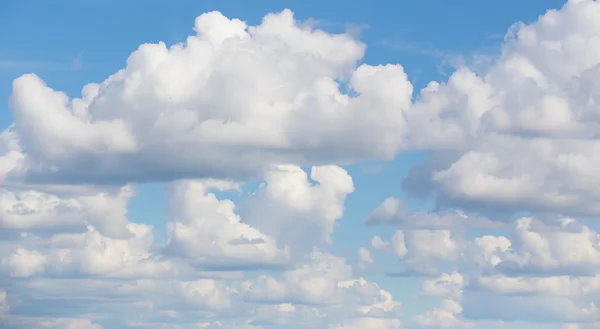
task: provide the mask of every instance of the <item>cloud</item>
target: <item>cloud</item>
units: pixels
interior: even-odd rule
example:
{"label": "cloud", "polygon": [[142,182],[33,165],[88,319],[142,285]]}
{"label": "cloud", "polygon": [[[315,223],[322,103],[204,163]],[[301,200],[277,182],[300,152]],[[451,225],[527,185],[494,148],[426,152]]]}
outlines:
{"label": "cloud", "polygon": [[462,291],[466,283],[464,279],[461,274],[457,272],[449,273],[442,273],[438,278],[429,280],[425,280],[422,285],[422,290],[421,294],[424,296],[437,297],[454,297],[456,298],[462,296]]}
{"label": "cloud", "polygon": [[[235,212],[235,204],[229,200],[220,200],[209,190],[220,183],[213,181],[181,181],[172,186],[171,216],[173,220],[168,223],[169,240],[164,252],[169,255],[183,258],[196,265],[205,268],[254,267],[263,265],[268,266],[284,266],[290,257],[288,248],[278,249],[275,238],[267,235],[246,223],[242,222],[242,218]],[[221,183],[223,190],[230,190],[232,186]],[[262,241],[262,243],[240,243],[240,241]]]}
{"label": "cloud", "polygon": [[[405,271],[392,275],[397,277],[416,276],[427,276],[422,282],[420,298],[444,298],[449,302],[412,318],[415,325],[425,327],[450,327],[473,326],[477,321],[540,322],[580,322],[586,325],[597,321],[599,315],[596,302],[600,296],[600,282],[597,275],[600,265],[596,259],[600,251],[600,233],[571,218],[564,218],[551,223],[528,217],[524,217],[513,222],[508,235],[475,235],[472,239],[442,230],[424,230],[396,231],[389,243],[376,236],[373,240],[380,250],[391,251]],[[452,273],[441,273],[437,277],[427,278],[444,268],[453,268]],[[486,300],[495,300],[492,308]]]}
{"label": "cloud", "polygon": [[475,324],[471,322],[464,322],[456,317],[462,312],[462,306],[454,300],[443,300],[441,306],[425,313],[416,315],[413,319],[414,324],[419,328],[471,328],[475,326]]}
{"label": "cloud", "polygon": [[[485,72],[478,74],[466,67],[459,68],[445,83],[432,82],[420,92],[415,103],[406,113],[412,147],[445,153],[450,155],[430,159],[420,180],[429,189],[438,192],[437,200],[440,206],[475,210],[488,213],[529,211],[581,215],[597,214],[598,195],[595,189],[597,175],[593,173],[597,156],[595,105],[598,96],[595,80],[600,69],[597,21],[594,17],[600,12],[600,5],[595,1],[569,1],[562,9],[549,11],[532,24],[517,24],[512,27],[504,42],[501,54]],[[418,181],[405,185],[408,191],[424,194],[417,189]]]}
{"label": "cloud", "polygon": [[[252,326],[283,325],[301,328],[334,326],[340,323],[387,323],[394,329],[400,324],[397,311],[400,304],[376,284],[354,275],[354,267],[343,258],[310,249],[316,243],[329,241],[336,221],[343,215],[345,197],[354,190],[352,179],[345,170],[335,166],[313,167],[310,177],[301,168],[289,165],[270,169],[264,173],[264,183],[255,192],[242,198],[245,209],[239,215],[234,201],[217,198],[216,192],[242,191],[242,184],[229,180],[181,180],[170,184],[169,240],[165,246],[154,245],[152,226],[130,222],[124,210],[133,192],[129,185],[117,190],[117,194],[95,193],[57,195],[31,191],[15,193],[7,191],[5,221],[10,234],[0,241],[0,277],[15,281],[8,296],[17,306],[12,314],[8,306],[3,307],[12,327],[17,328],[23,323],[36,327],[52,326],[77,326],[94,328],[120,326],[169,328],[173,322],[183,324],[195,319],[227,318],[230,314],[239,313],[252,320]],[[46,317],[20,317],[24,304],[45,310]],[[372,265],[373,260],[366,249],[359,253],[359,262]],[[236,328],[250,325],[242,322],[227,324],[209,322],[211,326]],[[298,239],[283,230],[274,229],[278,223],[293,227]],[[104,225],[123,228],[126,234],[118,230],[99,230]],[[96,314],[110,314],[114,321],[103,318],[95,322]]]}
{"label": "cloud", "polygon": [[[502,44],[502,52],[484,70],[461,66],[444,82],[431,82],[413,98],[413,89],[401,65],[362,65],[366,46],[350,34],[332,34],[295,20],[290,10],[269,14],[256,27],[211,11],[196,18],[193,33],[182,45],[144,44],[129,56],[126,66],[101,82],[84,85],[80,97],[72,97],[49,86],[33,73],[15,79],[9,106],[16,120],[0,137],[0,317],[7,328],[213,328],[247,329],[495,328],[508,327],[558,329],[592,329],[600,324],[600,236],[593,221],[599,213],[597,142],[600,64],[600,2],[589,0],[569,0],[562,9],[548,11],[533,23],[512,25]],[[426,152],[426,161],[412,167],[402,185],[408,197],[433,198],[437,203],[429,211],[411,211],[400,197],[389,197],[367,215],[366,223],[373,231],[370,249],[360,248],[355,260],[340,258],[335,232],[355,188],[354,179],[343,166],[367,160],[392,159],[404,150]],[[138,183],[160,181],[168,187],[169,210],[164,222],[169,238],[163,245],[154,241],[155,227],[130,221],[126,210]],[[376,281],[387,273],[385,280],[403,289],[406,282],[422,289],[402,301]],[[400,311],[401,302],[414,302],[409,310]]]}
{"label": "cloud", "polygon": [[64,197],[54,194],[28,189],[14,192],[10,190],[0,189],[0,227],[6,230],[16,231],[23,230],[39,233],[46,231],[85,230],[86,225],[93,225],[104,234],[115,237],[126,237],[129,233],[126,229],[127,220],[124,216],[127,212],[126,206],[129,199],[135,194],[132,186],[124,186],[116,192],[110,194],[100,190],[90,191],[92,193],[78,193],[74,196]]}
{"label": "cloud", "polygon": [[245,222],[272,236],[296,249],[306,252],[306,247],[323,242],[332,243],[331,236],[339,220],[344,214],[346,197],[354,191],[354,184],[352,178],[343,168],[336,166],[318,166],[312,167],[309,175],[299,167],[291,165],[281,165],[266,171],[264,175],[264,183],[247,202],[243,202],[240,210]]}
{"label": "cloud", "polygon": [[454,261],[458,258],[458,251],[460,247],[452,232],[447,230],[421,230],[407,231],[397,230],[392,238],[391,245],[393,253],[399,258],[411,273],[419,273],[427,275],[437,272],[440,263]]}
{"label": "cloud", "polygon": [[360,273],[362,270],[362,272],[367,271],[373,268],[375,262],[371,253],[368,249],[361,247],[358,251],[358,258],[355,264],[354,265],[354,271]]}
{"label": "cloud", "polygon": [[478,228],[498,228],[502,226],[502,223],[496,222],[482,216],[478,216],[474,214],[468,216],[464,211],[457,209],[452,209],[435,212],[410,212],[404,202],[397,198],[387,198],[376,208],[370,212],[365,222],[368,225],[392,225],[406,230],[417,229],[454,229],[463,227]]}
{"label": "cloud", "polygon": [[338,319],[354,319],[359,322],[364,321],[369,322],[368,318],[396,318],[400,304],[394,300],[390,293],[380,288],[377,284],[369,282],[362,278],[354,279],[352,273],[352,267],[346,264],[343,258],[316,251],[311,254],[311,263],[302,266],[284,273],[281,279],[265,276],[243,283],[245,293],[248,299],[252,301],[271,304],[292,303],[309,306],[325,306],[328,312],[335,314]]}
{"label": "cloud", "polygon": [[[83,87],[81,97],[73,98],[53,89],[34,74],[23,75],[14,81],[9,104],[15,118],[13,143],[16,154],[27,155],[7,171],[10,177],[36,182],[121,183],[136,181],[140,182],[181,178],[249,178],[274,164],[314,164],[347,163],[363,159],[380,158],[392,159],[403,144],[404,125],[402,110],[410,106],[412,87],[400,65],[356,65],[363,57],[365,46],[349,34],[331,34],[300,25],[289,10],[265,16],[260,25],[250,26],[237,19],[230,19],[217,12],[204,13],[195,20],[195,34],[187,38],[186,42],[168,47],[163,43],[142,45],[127,59],[127,67],[115,73],[99,84],[92,83]],[[345,85],[351,93],[339,91]]]}
{"label": "cloud", "polygon": [[385,241],[379,236],[376,236],[372,238],[371,243],[372,247],[379,250],[385,250],[390,247],[390,243]]}
{"label": "cloud", "polygon": [[64,63],[58,62],[47,61],[25,60],[16,60],[0,59],[0,69],[15,69],[22,70],[26,69],[47,70],[68,70],[70,69],[69,65]]}

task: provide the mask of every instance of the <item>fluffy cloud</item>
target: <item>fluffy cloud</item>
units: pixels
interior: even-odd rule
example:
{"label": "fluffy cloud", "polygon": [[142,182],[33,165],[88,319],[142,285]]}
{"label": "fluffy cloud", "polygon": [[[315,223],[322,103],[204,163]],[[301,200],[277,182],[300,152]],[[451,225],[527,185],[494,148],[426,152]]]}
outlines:
{"label": "fluffy cloud", "polygon": [[126,227],[128,222],[125,216],[127,212],[126,206],[128,201],[134,194],[132,187],[126,186],[116,192],[110,193],[96,190],[89,193],[78,193],[74,196],[68,197],[62,197],[56,194],[46,193],[30,189],[15,191],[0,188],[0,227],[6,230],[15,231],[23,230],[33,232],[53,231],[84,230],[87,225],[92,225],[104,234],[114,237],[127,237],[130,233]]}
{"label": "fluffy cloud", "polygon": [[424,188],[437,191],[439,205],[491,212],[539,211],[569,214],[597,214],[599,196],[595,187],[598,183],[598,176],[594,171],[598,162],[596,141],[598,89],[600,42],[597,16],[600,12],[600,5],[596,0],[569,1],[562,9],[549,11],[531,25],[515,24],[507,35],[500,54],[488,71],[478,74],[465,67],[458,70],[444,83],[433,82],[419,94],[417,102],[406,113],[412,147],[428,149],[440,154],[414,170],[415,176],[404,185],[406,189],[417,194],[425,194]]}
{"label": "fluffy cloud", "polygon": [[292,165],[285,165],[276,167],[266,172],[263,186],[243,206],[241,211],[244,215],[244,220],[264,232],[298,249],[305,248],[321,242],[331,242],[331,235],[344,213],[345,198],[355,190],[352,178],[343,168],[336,166],[318,166],[311,169],[310,176],[300,168]]}
{"label": "fluffy cloud", "polygon": [[2,317],[6,311],[7,312],[9,309],[9,305],[7,305],[6,298],[6,291],[0,291],[0,317]]}
{"label": "fluffy cloud", "polygon": [[425,313],[416,315],[413,319],[415,326],[422,328],[471,328],[476,324],[469,322],[464,322],[456,317],[462,312],[462,306],[454,300],[443,300],[441,306]]}
{"label": "fluffy cloud", "polygon": [[[4,176],[24,177],[32,181],[115,182],[162,180],[186,177],[249,177],[274,164],[342,163],[369,158],[392,158],[403,144],[405,122],[402,113],[411,103],[412,87],[400,65],[373,66],[356,64],[363,58],[365,46],[349,34],[331,34],[305,26],[296,21],[291,10],[265,16],[260,25],[250,26],[237,19],[230,19],[217,12],[206,13],[197,18],[194,26],[195,34],[187,38],[186,42],[168,47],[163,43],[141,45],[127,60],[127,66],[99,84],[93,83],[83,86],[81,98],[71,98],[62,92],[54,90],[32,73],[14,80],[10,104],[16,123],[2,139],[7,150],[0,164]],[[351,92],[340,91],[346,84]]]}
{"label": "fluffy cloud", "polygon": [[457,272],[449,273],[442,273],[438,278],[429,280],[425,280],[422,285],[422,290],[421,294],[425,296],[440,297],[453,297],[457,298],[462,295],[462,291],[466,283],[462,275]]}
{"label": "fluffy cloud", "polygon": [[374,265],[374,261],[373,257],[371,253],[368,249],[361,247],[358,251],[358,258],[354,266],[355,266],[355,271],[357,272],[366,271],[373,267]]}
{"label": "fluffy cloud", "polygon": [[[354,269],[343,258],[305,249],[318,242],[329,242],[335,223],[343,215],[345,196],[353,191],[352,179],[343,169],[333,166],[313,167],[311,177],[316,183],[310,183],[307,174],[297,166],[274,167],[266,172],[264,182],[255,192],[242,198],[243,216],[238,214],[234,201],[217,197],[216,193],[241,190],[241,185],[236,182],[210,179],[177,181],[170,186],[169,239],[165,246],[154,245],[152,227],[128,221],[125,210],[131,190],[126,187],[115,198],[101,192],[89,197],[97,202],[83,202],[87,197],[58,196],[37,192],[28,192],[19,197],[12,192],[7,214],[8,223],[16,223],[9,229],[20,233],[7,236],[0,253],[0,274],[9,280],[22,279],[12,286],[12,300],[44,308],[50,316],[43,318],[25,318],[9,313],[10,324],[19,329],[19,322],[39,326],[88,326],[95,329],[98,324],[89,320],[91,314],[107,312],[122,320],[113,323],[104,318],[101,323],[106,326],[117,326],[171,328],[167,323],[191,324],[194,318],[214,319],[240,312],[260,326],[280,325],[301,328],[336,326],[344,321],[351,323],[388,323],[393,329],[399,326],[397,310],[399,306],[390,293],[378,286],[354,275]],[[116,234],[96,228],[117,223],[124,226],[127,234]],[[373,260],[365,249],[360,254],[359,262],[371,264]],[[205,322],[217,327],[245,327],[239,323],[225,324],[218,322]],[[296,228],[297,238],[284,230],[280,222]],[[271,275],[241,271],[258,269],[277,271]],[[48,304],[44,300],[58,301],[64,310]],[[33,218],[22,228],[20,218]],[[62,214],[72,215],[64,222],[59,221]],[[304,256],[307,250],[311,260],[306,263]],[[71,288],[79,285],[86,287],[76,291]],[[102,200],[121,200],[116,203]]]}
{"label": "fluffy cloud", "polygon": [[[256,27],[211,11],[196,18],[193,35],[180,45],[144,44],[129,56],[126,66],[100,83],[86,84],[77,99],[55,90],[33,73],[15,79],[9,102],[15,121],[0,137],[0,319],[7,328],[61,328],[296,329],[502,328],[593,329],[600,323],[600,236],[592,219],[600,213],[597,136],[600,95],[600,2],[591,0],[570,0],[562,9],[549,11],[532,24],[515,24],[505,38],[501,52],[483,72],[460,66],[445,82],[432,82],[413,99],[413,89],[401,65],[361,65],[366,46],[349,34],[331,34],[296,21],[290,10],[268,15]],[[379,234],[370,241],[372,249],[359,248],[355,263],[339,256],[347,247],[331,246],[355,184],[344,165],[368,159],[391,159],[403,150],[427,151],[426,161],[412,168],[402,186],[411,196],[435,198],[434,210],[413,211],[399,198],[388,198],[367,215],[366,223]],[[170,206],[165,223],[168,241],[162,245],[153,239],[156,227],[128,220],[127,208],[137,183],[157,181],[167,183]],[[393,287],[411,303],[411,313],[401,320],[399,300],[390,292]],[[406,283],[422,289],[411,296],[404,293]],[[378,285],[381,271],[389,276]]]}
{"label": "fluffy cloud", "polygon": [[272,265],[283,265],[289,258],[289,249],[278,249],[274,238],[264,234],[251,226],[241,221],[241,217],[235,213],[235,204],[229,200],[218,200],[214,194],[207,191],[212,187],[227,189],[233,187],[226,182],[200,181],[187,181],[178,183],[172,187],[173,195],[171,203],[173,210],[171,215],[173,219],[169,224],[170,237],[165,252],[171,255],[183,257],[191,260],[198,265],[206,267],[218,267]]}
{"label": "fluffy cloud", "polygon": [[172,188],[172,220],[169,225],[170,237],[166,252],[183,256],[206,268],[232,267],[241,266],[259,267],[263,266],[274,267],[286,265],[292,256],[300,257],[314,245],[323,242],[331,242],[330,238],[336,223],[343,216],[345,197],[354,191],[352,179],[343,168],[335,166],[312,167],[311,177],[317,184],[311,183],[306,173],[299,167],[287,165],[275,167],[266,171],[264,182],[254,194],[243,200],[240,214],[236,213],[235,204],[230,200],[218,200],[214,193],[210,193],[209,189],[229,190],[238,186],[234,183],[214,180],[177,182]]}
{"label": "fluffy cloud", "polygon": [[262,276],[242,284],[247,300],[262,303],[284,305],[293,302],[304,305],[320,306],[326,312],[320,317],[326,317],[322,321],[330,317],[337,319],[348,319],[349,327],[364,323],[388,325],[396,328],[399,324],[397,312],[400,305],[389,292],[381,289],[377,284],[368,282],[362,278],[358,279],[353,278],[352,267],[346,264],[344,259],[320,252],[314,250],[311,255],[311,263],[287,272],[279,279],[267,276]]}
{"label": "fluffy cloud", "polygon": [[412,212],[408,210],[406,205],[399,198],[387,198],[376,208],[369,214],[366,220],[366,225],[392,225],[406,230],[415,229],[453,229],[466,226],[476,228],[497,228],[501,226],[499,222],[494,222],[484,217],[473,214],[468,214],[463,211],[458,209],[446,210],[438,212]]}
{"label": "fluffy cloud", "polygon": [[453,237],[449,231],[439,230],[422,230],[396,231],[389,243],[376,236],[373,240],[378,249],[392,252],[405,270],[393,276],[417,275],[428,276],[444,268],[454,268],[454,272],[441,274],[436,278],[424,278],[419,296],[423,298],[446,298],[442,304],[413,318],[414,325],[421,327],[469,327],[477,323],[469,320],[502,321],[578,322],[587,326],[597,321],[599,315],[597,301],[600,296],[600,282],[597,274],[600,268],[596,258],[600,251],[600,235],[594,230],[571,218],[563,218],[550,223],[529,217],[524,217],[514,222],[508,235],[481,235],[470,238],[459,236]]}
{"label": "fluffy cloud", "polygon": [[408,273],[430,274],[437,273],[439,264],[445,262],[449,262],[457,260],[459,248],[459,242],[453,237],[453,233],[448,230],[420,230],[406,231],[398,230],[392,238],[391,243],[392,250],[396,257],[402,260],[407,269]]}

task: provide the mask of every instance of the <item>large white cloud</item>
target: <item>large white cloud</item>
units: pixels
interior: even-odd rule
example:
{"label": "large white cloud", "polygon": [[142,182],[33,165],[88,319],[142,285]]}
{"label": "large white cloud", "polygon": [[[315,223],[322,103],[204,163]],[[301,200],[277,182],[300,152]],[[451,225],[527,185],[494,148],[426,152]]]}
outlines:
{"label": "large white cloud", "polygon": [[36,181],[117,182],[163,180],[187,177],[248,177],[273,164],[343,163],[368,158],[392,158],[403,144],[405,129],[403,111],[410,106],[412,87],[400,65],[373,66],[365,65],[356,66],[363,56],[365,46],[349,34],[331,34],[310,28],[295,21],[291,11],[267,15],[259,26],[250,26],[237,19],[230,19],[217,12],[206,13],[195,19],[195,34],[187,38],[186,42],[168,47],[163,43],[142,45],[128,57],[126,68],[115,73],[101,83],[84,85],[81,98],[69,98],[66,94],[54,90],[32,73],[14,80],[10,105],[16,120],[12,132],[3,138],[7,151],[0,163],[2,173]]}
{"label": "large white cloud", "polygon": [[406,113],[412,147],[431,150],[440,153],[414,173],[404,186],[410,191],[421,195],[427,187],[440,193],[438,200],[442,206],[464,207],[487,212],[543,211],[570,214],[597,214],[600,210],[597,206],[600,197],[595,187],[599,181],[595,169],[598,165],[597,129],[600,62],[600,34],[597,17],[600,13],[600,2],[589,0],[568,2],[562,9],[549,11],[531,25],[517,24],[513,26],[502,47],[502,51],[489,70],[478,74],[467,68],[458,69],[445,83],[433,82],[421,92],[416,102]]}

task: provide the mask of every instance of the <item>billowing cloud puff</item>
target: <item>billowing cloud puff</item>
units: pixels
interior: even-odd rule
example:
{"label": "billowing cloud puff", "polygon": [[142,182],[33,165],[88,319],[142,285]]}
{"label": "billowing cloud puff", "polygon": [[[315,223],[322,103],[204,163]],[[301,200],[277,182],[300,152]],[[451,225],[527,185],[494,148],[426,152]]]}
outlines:
{"label": "billowing cloud puff", "polygon": [[22,230],[39,232],[46,231],[85,230],[86,225],[93,225],[104,234],[115,237],[126,237],[130,232],[126,229],[127,221],[125,216],[127,212],[126,206],[129,199],[134,195],[132,187],[126,186],[116,193],[110,194],[99,190],[89,194],[78,194],[73,197],[63,197],[59,195],[41,192],[34,190],[27,190],[14,192],[10,190],[0,189],[0,227],[5,230],[16,231]]}
{"label": "billowing cloud puff", "polygon": [[272,164],[342,163],[369,158],[392,158],[403,144],[405,126],[403,111],[410,106],[412,87],[400,65],[373,66],[357,64],[363,56],[365,46],[349,34],[331,34],[299,24],[289,10],[265,16],[260,25],[250,26],[237,19],[230,19],[217,12],[206,13],[196,19],[193,35],[183,43],[168,47],[163,43],[141,45],[127,60],[127,66],[100,83],[92,83],[83,87],[81,98],[72,98],[48,86],[38,77],[32,74],[22,76],[14,81],[10,102],[16,124],[2,137],[8,151],[0,161],[3,177],[24,177],[30,181],[111,182],[147,181],[189,177],[229,177],[244,178],[255,175]]}
{"label": "billowing cloud puff", "polygon": [[[291,10],[266,15],[256,27],[212,11],[196,18],[193,35],[180,44],[143,44],[128,57],[125,67],[101,82],[85,84],[76,98],[54,89],[32,73],[14,80],[9,105],[16,121],[0,135],[0,320],[5,328],[35,328],[310,329],[491,328],[596,329],[600,321],[600,236],[594,221],[600,213],[598,140],[600,91],[600,1],[570,0],[559,10],[549,11],[530,24],[515,24],[504,39],[502,50],[484,71],[461,66],[444,82],[431,82],[413,98],[413,88],[401,65],[361,65],[366,46],[350,34],[331,34],[295,20]],[[338,239],[336,228],[343,220],[355,183],[345,165],[368,159],[392,159],[404,150],[425,152],[425,162],[412,167],[402,185],[409,196],[432,197],[434,208],[415,212],[402,197],[359,200],[372,207],[356,211],[374,232]],[[127,210],[138,184],[157,180],[167,185],[169,206],[162,228],[130,220]],[[157,230],[165,229],[168,239],[164,242],[153,239]]]}
{"label": "billowing cloud puff", "polygon": [[597,119],[599,90],[597,81],[600,73],[600,31],[596,17],[600,14],[600,4],[596,1],[569,1],[561,10],[550,10],[531,25],[515,24],[507,35],[500,54],[489,70],[479,74],[465,67],[458,70],[444,83],[433,82],[419,94],[418,99],[406,114],[412,147],[431,150],[440,154],[413,171],[415,175],[406,182],[405,188],[417,194],[424,194],[424,187],[438,191],[438,204],[448,207],[461,207],[488,212],[543,211],[567,214],[598,214],[598,176],[594,171],[598,164]]}

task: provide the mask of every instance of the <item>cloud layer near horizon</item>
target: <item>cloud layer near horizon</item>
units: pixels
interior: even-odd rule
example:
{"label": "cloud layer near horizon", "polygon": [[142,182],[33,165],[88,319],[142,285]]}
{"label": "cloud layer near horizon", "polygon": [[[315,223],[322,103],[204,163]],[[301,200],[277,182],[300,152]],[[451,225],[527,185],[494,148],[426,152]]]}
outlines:
{"label": "cloud layer near horizon", "polygon": [[[359,329],[440,328],[499,328],[600,329],[600,236],[594,227],[599,208],[600,44],[600,2],[589,0],[570,0],[559,10],[549,11],[530,24],[516,24],[509,29],[499,54],[484,73],[460,66],[445,82],[433,82],[416,92],[400,64],[361,64],[367,46],[350,34],[332,34],[297,22],[290,10],[269,14],[256,27],[213,11],[197,17],[193,33],[182,45],[144,44],[129,56],[126,67],[101,82],[86,84],[76,99],[50,87],[33,73],[15,79],[9,104],[16,122],[0,135],[0,297],[0,320],[9,328],[253,328]],[[367,160],[392,160],[403,151],[428,151],[427,160],[414,166],[402,186],[410,196],[436,198],[436,211],[411,212],[400,199],[388,198],[365,218],[365,225],[388,225],[394,233],[391,237],[374,236],[371,245],[357,249],[354,260],[319,250],[321,245],[334,242],[331,237],[345,211],[346,199],[356,188],[344,166]],[[129,221],[126,210],[138,184],[157,180],[168,185],[170,209],[164,223],[170,239],[164,244],[155,241],[155,227]],[[416,299],[431,302],[433,308],[408,315],[403,309],[412,299],[400,299],[366,276],[380,269],[377,259],[396,258],[398,270],[387,274],[398,280],[417,277],[422,286]],[[225,192],[240,194],[235,202],[224,197]]]}

